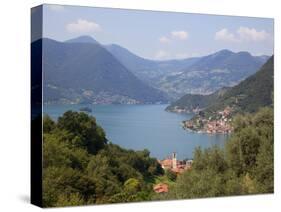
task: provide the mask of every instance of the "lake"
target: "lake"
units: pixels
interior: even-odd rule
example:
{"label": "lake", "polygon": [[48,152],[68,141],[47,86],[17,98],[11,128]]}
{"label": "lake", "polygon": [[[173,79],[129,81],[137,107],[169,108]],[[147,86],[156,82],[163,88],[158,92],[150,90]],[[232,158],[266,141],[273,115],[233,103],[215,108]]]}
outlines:
{"label": "lake", "polygon": [[[194,149],[199,146],[206,148],[215,145],[223,146],[228,135],[215,135],[201,134],[184,130],[181,126],[181,122],[192,117],[192,114],[178,114],[164,111],[167,105],[87,105],[93,110],[90,114],[96,117],[97,122],[105,131],[109,141],[127,149],[142,150],[146,148],[151,152],[151,156],[162,159],[174,152],[176,152],[179,159],[192,158]],[[43,111],[55,120],[66,111],[69,110],[73,110],[77,111],[86,105],[44,105]]]}

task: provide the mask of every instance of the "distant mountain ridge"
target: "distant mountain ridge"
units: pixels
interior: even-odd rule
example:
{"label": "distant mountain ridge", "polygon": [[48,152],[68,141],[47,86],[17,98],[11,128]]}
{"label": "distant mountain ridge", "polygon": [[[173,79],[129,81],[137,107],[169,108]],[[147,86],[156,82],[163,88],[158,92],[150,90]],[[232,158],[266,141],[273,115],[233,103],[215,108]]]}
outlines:
{"label": "distant mountain ridge", "polygon": [[86,43],[99,44],[93,37],[89,36],[79,36],[79,37],[71,39],[65,41],[63,42],[70,43]]}
{"label": "distant mountain ridge", "polygon": [[[149,86],[140,80],[134,75],[124,66],[110,53],[98,43],[85,37],[81,37],[77,40],[72,40],[65,42],[59,42],[49,39],[43,39],[43,51],[44,57],[43,61],[44,83],[44,103],[101,103],[110,104],[114,103],[123,104],[148,103],[166,102],[167,98],[164,94],[156,89]],[[32,48],[38,44],[32,42]]]}
{"label": "distant mountain ridge", "polygon": [[261,56],[253,56],[247,52],[239,52],[235,53],[229,50],[225,49],[206,56],[175,60],[160,61],[145,59],[134,54],[127,49],[115,44],[114,44],[104,46],[110,52],[126,67],[139,78],[147,82],[154,87],[167,93],[171,99],[177,99],[187,93],[198,94],[209,94],[223,87],[233,86],[237,84],[247,77],[253,74],[266,62],[269,57],[265,55]]}
{"label": "distant mountain ridge", "polygon": [[237,85],[231,88],[225,88],[221,89],[214,93],[209,95],[196,95],[188,94],[184,96],[167,107],[167,111],[179,112],[177,111],[189,112],[197,108],[198,108],[207,114],[212,114],[225,108],[230,107],[233,113],[244,112],[256,112],[260,107],[269,106],[273,105],[273,86],[274,58],[272,55],[268,60],[255,74],[247,78],[241,82]]}
{"label": "distant mountain ridge", "polygon": [[[61,42],[56,42],[58,49],[53,49],[53,56],[47,55],[46,68],[54,79],[49,81],[44,87],[50,95],[45,98],[47,102],[102,102],[105,98],[108,103],[140,102],[144,103],[153,102],[164,102],[178,99],[187,93],[203,95],[210,94],[219,89],[225,87],[231,87],[236,85],[244,79],[257,71],[268,58],[268,56],[253,56],[247,52],[241,52],[235,53],[226,49],[203,57],[199,57],[176,60],[159,61],[146,59],[138,56],[126,49],[116,44],[103,45],[90,36],[82,36]],[[136,81],[125,88],[127,79],[129,82]],[[120,71],[121,80],[117,73],[112,71],[115,69]],[[61,46],[68,47],[67,53]],[[62,69],[68,69],[68,76],[64,76],[67,72]],[[58,79],[54,78],[55,74],[59,75]],[[69,82],[72,86],[65,87]],[[137,88],[143,90],[137,92]],[[48,48],[49,43],[44,47]],[[89,70],[95,70],[95,73]],[[122,81],[117,83],[118,79]],[[51,63],[48,59],[52,59]],[[108,77],[100,77],[104,75]]]}
{"label": "distant mountain ridge", "polygon": [[221,110],[226,107],[229,106],[233,108],[234,112],[257,112],[259,108],[267,106],[272,106],[273,104],[274,70],[274,55],[268,59],[268,60],[255,74],[249,77],[230,89],[209,107],[208,108],[209,111],[216,111]]}
{"label": "distant mountain ridge", "polygon": [[231,51],[227,50],[223,50],[207,56],[202,57],[197,61],[182,71],[178,74],[174,75],[169,75],[165,76],[157,82],[156,87],[160,88],[164,88],[169,91],[175,93],[175,95],[179,97],[186,93],[195,94],[209,94],[223,87],[231,87],[236,85],[243,80],[249,76],[255,73],[266,61],[269,57],[259,57],[253,56],[247,52],[241,52],[235,53]]}
{"label": "distant mountain ridge", "polygon": [[161,61],[146,59],[138,56],[123,47],[115,44],[114,44],[104,46],[110,52],[125,66],[130,70],[138,77],[153,86],[156,87],[155,81],[158,81],[162,77],[166,75],[174,73],[183,69],[191,65],[200,59],[195,57],[193,58],[182,59],[176,60],[171,60]]}
{"label": "distant mountain ridge", "polygon": [[[122,46],[115,44],[108,45],[102,45],[129,70],[136,76],[150,85],[166,93],[170,99],[174,100],[179,98],[187,93],[196,94],[209,94],[223,87],[231,87],[237,84],[249,76],[253,74],[266,62],[269,57],[265,55],[261,56],[253,56],[247,52],[238,52],[236,53],[226,49],[217,52],[203,57],[197,57],[175,60],[160,61],[142,58],[143,57],[138,56]],[[77,42],[91,39],[81,39],[81,37],[73,40]],[[89,36],[81,36],[85,38]]]}

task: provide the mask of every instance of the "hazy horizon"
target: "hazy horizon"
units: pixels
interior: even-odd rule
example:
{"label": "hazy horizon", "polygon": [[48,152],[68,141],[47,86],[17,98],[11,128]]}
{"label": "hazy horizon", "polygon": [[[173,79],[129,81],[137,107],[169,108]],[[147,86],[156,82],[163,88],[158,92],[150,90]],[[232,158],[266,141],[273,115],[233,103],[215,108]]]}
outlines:
{"label": "hazy horizon", "polygon": [[274,36],[274,20],[269,18],[257,18],[232,16],[210,15],[184,13],[137,10],[102,8],[75,6],[52,5],[46,4],[43,7],[43,37],[45,37],[59,41],[63,41],[85,35],[90,36],[103,45],[114,44],[120,45],[135,54],[146,59],[159,60],[181,59],[193,57],[200,57],[225,49],[235,52],[246,51],[255,56],[266,55],[270,56],[273,54]]}
{"label": "hazy horizon", "polygon": [[61,41],[51,38],[47,37],[43,37],[43,39],[50,39],[59,42],[66,42],[69,40],[76,39],[80,37],[90,37],[92,38],[100,44],[104,46],[115,45],[117,45],[123,48],[124,48],[133,54],[139,57],[150,60],[159,61],[177,60],[189,59],[190,58],[202,57],[217,53],[218,52],[226,50],[233,52],[233,53],[246,52],[250,53],[253,56],[265,56],[269,57],[273,55],[274,54],[268,55],[265,54],[261,55],[255,55],[248,51],[233,51],[229,49],[225,48],[219,49],[217,51],[204,54],[197,56],[192,56],[188,57],[180,58],[162,59],[150,58],[143,57],[134,52],[127,48],[116,43],[114,43],[104,44],[100,42],[92,36],[90,35],[82,35]]}

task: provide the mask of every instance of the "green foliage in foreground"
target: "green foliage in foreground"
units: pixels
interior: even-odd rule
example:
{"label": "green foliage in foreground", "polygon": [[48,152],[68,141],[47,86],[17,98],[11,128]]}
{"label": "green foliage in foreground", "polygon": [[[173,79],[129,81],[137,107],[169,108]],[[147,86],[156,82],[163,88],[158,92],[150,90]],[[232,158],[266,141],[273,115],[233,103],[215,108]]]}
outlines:
{"label": "green foliage in foreground", "polygon": [[[108,203],[154,200],[211,197],[248,194],[269,193],[274,192],[273,155],[273,108],[264,108],[254,114],[236,116],[233,122],[234,126],[234,132],[226,143],[224,148],[214,147],[203,150],[199,148],[195,150],[194,155],[192,169],[178,176],[169,171],[164,172],[156,159],[150,157],[148,150],[139,151],[127,150],[107,142],[104,131],[96,123],[94,118],[83,113],[67,111],[56,123],[47,116],[44,117],[43,180],[43,202],[45,207]],[[169,192],[164,194],[155,194],[152,188],[153,184],[162,182],[169,184]]]}
{"label": "green foliage in foreground", "polygon": [[[150,157],[148,150],[138,151],[126,150],[118,146],[107,142],[103,129],[97,125],[94,118],[83,113],[68,111],[63,116],[58,119],[57,124],[47,116],[44,117],[43,170],[43,201],[44,207],[80,205],[84,204],[141,201],[150,199],[152,192],[152,183],[155,176],[163,175],[163,171],[156,159]],[[145,179],[152,179],[151,184]]]}
{"label": "green foliage in foreground", "polygon": [[177,178],[176,183],[170,189],[169,193],[162,195],[154,195],[153,199],[171,199],[194,198],[211,197],[235,195],[240,195],[266,193],[274,193],[273,152],[273,110],[270,108],[263,108],[258,113],[241,116],[237,116],[234,122],[235,131],[222,149],[216,146],[203,151],[199,148],[194,151],[194,163],[191,171],[185,172]]}

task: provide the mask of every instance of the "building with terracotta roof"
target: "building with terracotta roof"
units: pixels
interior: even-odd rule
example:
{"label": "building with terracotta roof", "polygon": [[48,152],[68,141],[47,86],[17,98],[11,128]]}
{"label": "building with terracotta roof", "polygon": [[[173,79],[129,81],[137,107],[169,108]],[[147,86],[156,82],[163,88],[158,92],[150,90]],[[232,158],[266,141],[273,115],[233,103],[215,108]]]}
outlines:
{"label": "building with terracotta roof", "polygon": [[175,151],[172,155],[173,156],[168,156],[166,159],[158,161],[161,165],[163,169],[168,170],[170,170],[178,174],[179,174],[187,170],[191,169],[192,161],[193,160],[183,161],[177,160]]}
{"label": "building with terracotta roof", "polygon": [[168,185],[164,183],[160,183],[156,185],[153,187],[154,192],[159,193],[167,193],[169,191],[168,186]]}

